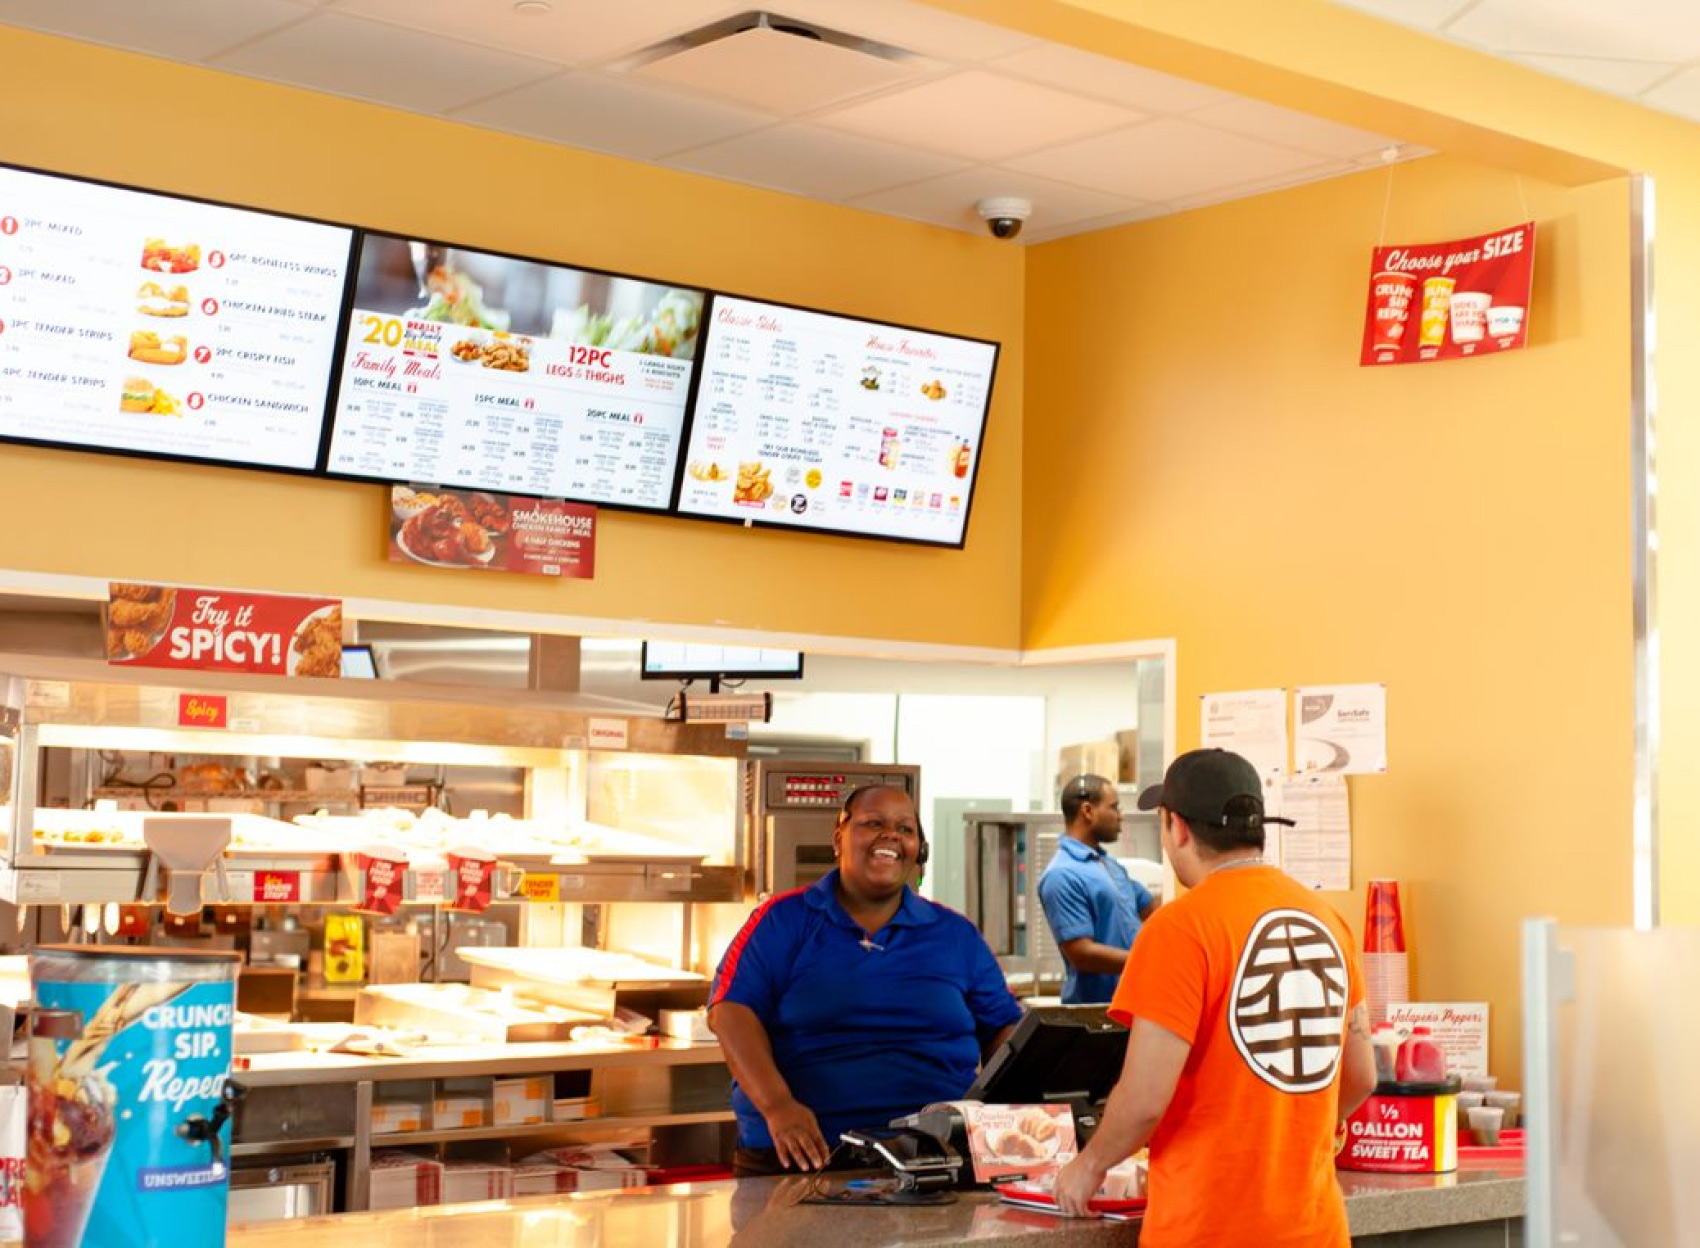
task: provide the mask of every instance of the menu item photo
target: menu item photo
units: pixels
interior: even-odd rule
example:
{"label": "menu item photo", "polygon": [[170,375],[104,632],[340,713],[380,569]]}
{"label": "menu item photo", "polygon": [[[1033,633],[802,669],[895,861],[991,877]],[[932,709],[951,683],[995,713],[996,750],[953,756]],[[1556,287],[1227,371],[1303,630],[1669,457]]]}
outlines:
{"label": "menu item photo", "polygon": [[[446,487],[664,511],[671,500],[705,294],[622,276],[368,231],[363,234],[326,466],[330,475],[387,481],[433,481]],[[475,536],[452,528],[452,517],[441,514],[408,530],[398,542],[416,556],[457,564],[486,557]]]}
{"label": "menu item photo", "polygon": [[992,343],[717,294],[708,315],[702,365],[676,510],[681,514],[946,546],[963,545],[998,351]]}
{"label": "menu item photo", "polygon": [[13,279],[0,284],[0,372],[0,440],[299,472],[316,469],[353,232],[344,227],[0,165],[0,265]]}
{"label": "menu item photo", "polygon": [[390,497],[390,560],[444,568],[522,572],[543,575],[589,576],[593,556],[594,508],[559,501],[523,498],[478,491],[392,486]]}

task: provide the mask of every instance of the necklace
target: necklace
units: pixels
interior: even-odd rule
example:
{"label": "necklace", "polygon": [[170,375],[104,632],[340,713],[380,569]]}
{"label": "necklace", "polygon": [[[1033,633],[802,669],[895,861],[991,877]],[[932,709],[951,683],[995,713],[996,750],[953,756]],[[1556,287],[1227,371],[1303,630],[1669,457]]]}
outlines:
{"label": "necklace", "polygon": [[1219,872],[1239,868],[1261,866],[1265,865],[1263,857],[1259,855],[1255,857],[1231,859],[1213,866],[1209,871],[1206,878]]}

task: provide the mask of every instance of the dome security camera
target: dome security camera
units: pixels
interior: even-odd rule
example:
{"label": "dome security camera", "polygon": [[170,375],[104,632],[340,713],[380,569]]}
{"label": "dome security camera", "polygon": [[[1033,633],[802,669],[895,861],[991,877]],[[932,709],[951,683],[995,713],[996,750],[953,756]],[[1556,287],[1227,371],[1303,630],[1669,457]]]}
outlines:
{"label": "dome security camera", "polygon": [[1017,197],[989,197],[978,200],[975,208],[994,238],[1005,240],[1013,239],[1019,234],[1023,223],[1032,213],[1032,205],[1029,200]]}

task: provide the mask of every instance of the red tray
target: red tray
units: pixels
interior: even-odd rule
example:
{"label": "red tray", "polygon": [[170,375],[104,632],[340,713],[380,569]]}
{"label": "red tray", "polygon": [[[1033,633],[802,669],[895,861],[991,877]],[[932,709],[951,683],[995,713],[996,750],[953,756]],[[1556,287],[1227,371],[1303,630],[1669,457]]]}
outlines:
{"label": "red tray", "polygon": [[[1000,1199],[1013,1205],[1051,1212],[1056,1210],[1055,1194],[1050,1190],[1017,1182],[998,1185],[997,1190]],[[1114,1199],[1099,1198],[1091,1200],[1088,1205],[1090,1212],[1113,1215],[1127,1215],[1139,1213],[1145,1209],[1148,1202],[1146,1197]]]}

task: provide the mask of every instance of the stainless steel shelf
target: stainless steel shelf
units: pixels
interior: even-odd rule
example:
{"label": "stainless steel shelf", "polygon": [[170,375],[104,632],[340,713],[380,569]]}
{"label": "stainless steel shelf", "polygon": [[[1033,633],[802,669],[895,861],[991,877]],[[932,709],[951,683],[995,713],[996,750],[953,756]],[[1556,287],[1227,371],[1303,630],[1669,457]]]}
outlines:
{"label": "stainless steel shelf", "polygon": [[721,1123],[735,1121],[735,1114],[729,1110],[677,1113],[659,1111],[653,1114],[601,1116],[533,1124],[451,1129],[373,1133],[372,1140],[373,1147],[387,1147],[391,1142],[424,1143],[441,1143],[497,1140],[552,1135],[583,1128],[640,1128]]}

